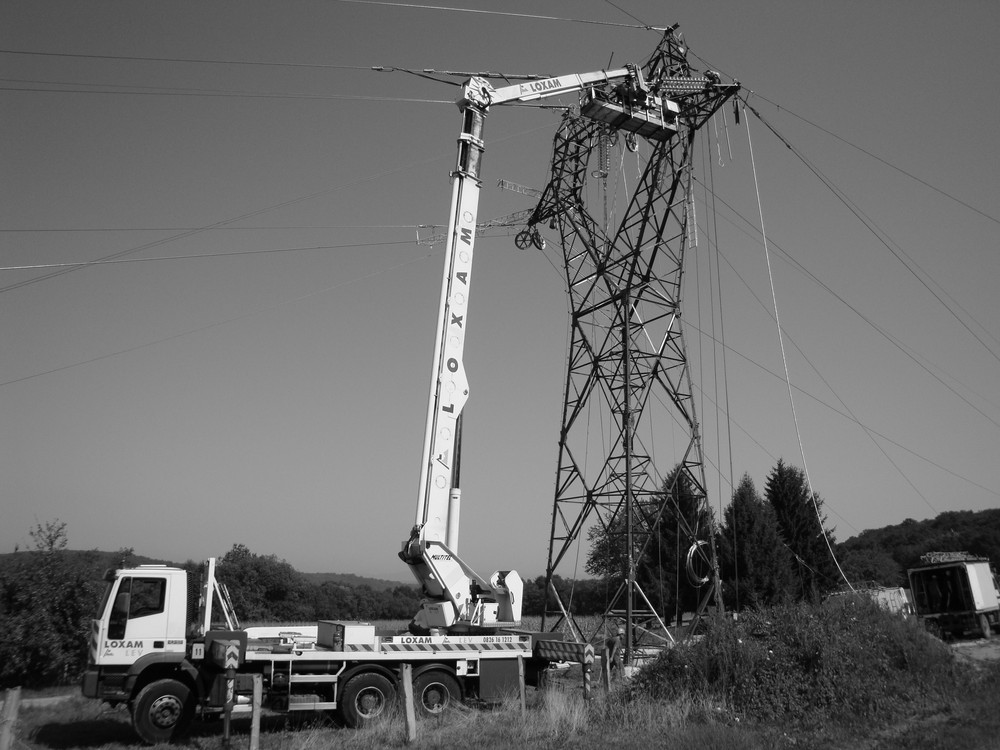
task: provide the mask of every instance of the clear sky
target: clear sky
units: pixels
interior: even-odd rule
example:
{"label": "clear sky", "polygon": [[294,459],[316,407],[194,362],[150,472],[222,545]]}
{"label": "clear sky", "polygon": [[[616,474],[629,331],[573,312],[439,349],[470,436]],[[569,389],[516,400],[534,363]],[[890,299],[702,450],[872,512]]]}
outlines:
{"label": "clear sky", "polygon": [[[806,466],[840,541],[871,527],[1000,504],[1000,181],[997,170],[1000,5],[995,2],[749,2],[669,3],[650,0],[456,0],[448,5],[491,13],[336,0],[265,3],[6,1],[0,8],[0,267],[0,552],[24,546],[35,521],[64,520],[71,548],[120,548],[174,560],[222,555],[237,541],[308,571],[337,571],[408,580],[396,554],[413,523],[443,249],[415,242],[446,221],[459,118],[455,86],[371,67],[560,74],[644,61],[660,34],[637,26],[679,24],[698,64],[741,80],[751,104],[796,150],[789,149],[753,115],[735,122],[731,108],[708,129],[697,157],[699,246],[690,256],[685,310],[714,508],[726,503],[731,479],[748,471],[759,487],[778,458],[802,467],[771,308],[771,290],[760,236],[754,164]],[[471,385],[463,459],[463,555],[481,574],[512,567],[531,577],[545,572],[567,337],[566,294],[548,255],[516,249],[509,235],[479,240],[465,360]],[[497,179],[544,186],[558,112],[496,107],[487,120],[480,221],[529,207],[531,199],[496,188]],[[11,267],[93,261],[118,254],[129,261],[63,271]],[[708,237],[718,238],[720,279],[712,279]],[[725,330],[726,358],[707,344]],[[620,162],[625,190],[637,167]],[[663,445],[661,472],[677,461]],[[718,200],[704,200],[710,179]]]}

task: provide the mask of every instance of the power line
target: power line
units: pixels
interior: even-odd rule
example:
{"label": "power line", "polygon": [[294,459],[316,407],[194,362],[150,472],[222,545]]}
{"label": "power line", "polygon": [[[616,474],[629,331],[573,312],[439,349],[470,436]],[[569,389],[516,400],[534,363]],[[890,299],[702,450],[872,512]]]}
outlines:
{"label": "power line", "polygon": [[469,13],[487,15],[576,23],[656,31],[664,31],[669,27],[661,27],[585,19],[561,17],[502,11],[444,6],[397,2],[390,2],[383,0],[336,0],[342,2],[355,4],[383,6],[414,9]]}
{"label": "power line", "polygon": [[[763,125],[769,129],[837,198],[940,304],[983,348],[987,352],[1000,362],[1000,357],[942,297],[924,277],[928,275],[894,242],[838,187],[828,178],[795,147],[769,122],[753,107],[743,102]],[[955,303],[969,318],[990,335],[988,329],[980,323],[959,305]],[[922,272],[918,274],[916,268]]]}
{"label": "power line", "polygon": [[[0,228],[0,233],[104,233],[127,232],[169,232],[196,231],[199,227],[174,227],[107,227],[19,228]],[[263,225],[234,227],[230,226],[218,227],[211,231],[232,231],[307,230],[354,229],[418,229],[438,225],[420,224],[410,224],[398,225],[381,224],[377,225]]]}
{"label": "power line", "polygon": [[[846,412],[822,399],[799,386],[795,385],[794,390],[805,397],[849,421],[861,427],[864,431],[881,439],[940,470],[973,486],[994,495],[1000,495],[997,489],[988,487],[950,469],[928,457],[915,451],[881,432],[861,422],[851,412]],[[783,376],[738,350],[726,344],[716,341],[721,346],[742,360],[750,364],[779,381],[784,382]],[[704,337],[711,339],[710,334],[693,326]],[[763,449],[762,445],[751,437],[756,444]],[[750,437],[748,432],[741,427],[742,431]],[[688,320],[687,325],[693,325]]]}
{"label": "power line", "polygon": [[[33,86],[0,86],[0,91],[39,93],[57,93],[123,95],[212,97],[236,98],[326,100],[381,101],[391,102],[412,103],[455,104],[452,100],[341,94],[318,94],[275,92],[260,92],[240,90],[159,87],[146,85],[134,86],[121,84],[5,79],[0,79],[1,82],[14,83],[33,84]],[[58,86],[69,87],[91,87],[89,88],[54,88]]]}
{"label": "power line", "polygon": [[850,147],[909,178],[948,199],[995,223],[1000,224],[1000,219],[980,209],[937,187],[916,175],[894,164],[872,152],[840,136],[799,114],[755,92],[751,92],[757,97],[776,107],[779,111],[783,111]]}
{"label": "power line", "polygon": [[[852,142],[798,113],[762,95],[751,88],[749,94],[770,104],[780,111],[785,112],[850,147],[928,188],[946,198],[991,221],[1000,224],[1000,219],[980,209],[936,186],[916,175],[900,167],[857,144]],[[713,66],[706,60],[688,49],[689,53],[711,69],[722,72],[720,68]],[[762,118],[761,122],[770,127]],[[749,107],[749,103],[745,98],[745,102]],[[761,116],[755,111],[758,117]]]}
{"label": "power line", "polygon": [[534,80],[548,76],[544,74],[510,74],[493,71],[473,72],[442,70],[427,68],[420,70],[392,66],[376,65],[366,66],[308,63],[255,61],[249,60],[228,60],[197,58],[178,58],[120,55],[108,55],[48,52],[23,50],[0,50],[0,54],[18,55],[135,62],[160,62],[179,63],[260,66],[326,69],[377,72],[402,72],[424,77],[437,82],[459,85],[453,82],[434,78],[434,74],[469,78],[473,77],[496,78],[506,80]]}
{"label": "power line", "polygon": [[651,28],[640,19],[639,18],[611,0],[605,0],[605,2],[642,25],[644,29],[645,28]]}
{"label": "power line", "polygon": [[97,54],[86,54],[0,49],[0,54],[103,60],[182,63],[205,64],[260,66],[327,69],[360,70],[371,70],[371,66],[344,65],[316,63],[309,63],[228,59],[187,58],[138,56]]}
{"label": "power line", "polygon": [[140,258],[119,258],[104,260],[24,265],[16,266],[0,266],[0,271],[36,270],[60,268],[78,268],[113,264],[162,261],[217,258],[222,257],[256,255],[322,250],[328,250],[413,244],[412,240],[399,241],[362,243],[353,243],[341,245],[320,245],[316,246],[235,251],[202,253],[171,256],[163,256]]}
{"label": "power line", "polygon": [[[327,195],[409,169],[414,166],[431,163],[444,157],[437,155],[426,159],[338,185],[247,212],[243,214],[194,229],[182,231],[171,236],[132,247],[97,259],[103,261],[118,259],[145,250],[244,220],[275,210]],[[1,293],[49,279],[59,275],[73,272],[77,268],[62,268],[19,282],[0,287]]]}
{"label": "power line", "polygon": [[[772,240],[773,247],[779,251],[786,261],[807,278],[831,295],[855,315],[864,323],[909,359],[928,375],[986,420],[1000,428],[1000,423],[945,381],[926,364],[918,359],[917,355],[819,278],[800,261],[796,259],[786,250]],[[752,229],[752,223],[723,198],[713,194],[714,198],[731,211],[748,227]],[[720,254],[762,308],[766,310],[766,306],[756,295],[735,269],[732,263],[724,254]],[[733,226],[749,235],[744,228],[727,219]],[[950,373],[944,372],[951,378],[957,380]],[[985,400],[981,394],[974,394]]]}
{"label": "power line", "polygon": [[250,317],[321,294],[356,283],[386,272],[432,257],[437,251],[432,250],[431,252],[390,266],[386,268],[370,272],[353,279],[339,282],[318,290],[301,295],[297,297],[253,309],[245,313],[137,345],[66,365],[1,382],[0,387],[22,382],[46,375],[60,372],[136,351],[241,320]]}
{"label": "power line", "polygon": [[[168,237],[138,245],[97,259],[103,261],[116,259],[204,232],[214,230],[279,209],[288,207],[301,202],[321,197],[401,172],[414,167],[432,163],[447,156],[439,153],[431,157],[311,193],[247,212],[237,216],[215,222],[198,228],[181,231]],[[39,282],[77,270],[77,268],[68,267],[53,270],[35,277],[0,287],[1,293]],[[517,133],[490,141],[490,143],[500,143],[550,127],[546,125],[521,131]]]}

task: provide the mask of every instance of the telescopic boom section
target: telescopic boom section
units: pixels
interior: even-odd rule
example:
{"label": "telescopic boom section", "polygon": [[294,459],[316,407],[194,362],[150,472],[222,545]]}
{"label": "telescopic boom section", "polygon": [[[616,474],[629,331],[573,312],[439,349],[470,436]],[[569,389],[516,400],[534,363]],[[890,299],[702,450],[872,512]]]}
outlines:
{"label": "telescopic boom section", "polygon": [[457,165],[452,174],[452,195],[425,432],[415,524],[399,555],[420,583],[425,598],[410,627],[417,632],[512,626],[520,621],[522,581],[515,571],[496,571],[487,582],[477,574],[458,556],[460,491],[459,478],[461,415],[470,392],[463,359],[480,187],[480,165],[484,151],[483,128],[490,105],[512,102],[525,102],[588,89],[594,86],[623,81],[619,95],[631,104],[646,103],[647,92],[638,67],[632,66],[615,70],[560,76],[495,89],[487,80],[475,76],[466,83],[457,104],[463,115],[463,129],[458,141]]}

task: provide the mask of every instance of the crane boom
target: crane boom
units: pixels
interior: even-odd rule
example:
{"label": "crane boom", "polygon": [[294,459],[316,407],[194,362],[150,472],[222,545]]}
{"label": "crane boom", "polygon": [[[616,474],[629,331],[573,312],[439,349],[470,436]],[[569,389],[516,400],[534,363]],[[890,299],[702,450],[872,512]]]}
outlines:
{"label": "crane boom", "polygon": [[[587,116],[645,135],[674,129],[667,124],[678,113],[678,106],[650,93],[637,66],[629,65],[620,69],[570,74],[494,88],[486,79],[474,75],[463,86],[462,95],[456,103],[463,115],[463,128],[458,140],[457,168],[451,173],[452,190],[440,300],[414,526],[399,555],[421,585],[425,599],[411,626],[415,632],[437,632],[451,629],[511,626],[520,621],[522,581],[515,571],[496,571],[487,582],[458,556],[460,495],[459,482],[461,416],[470,392],[463,361],[472,266],[481,181],[479,175],[484,146],[483,125],[491,105],[531,101],[589,89]],[[606,89],[615,84],[613,94],[595,95],[594,87]]]}

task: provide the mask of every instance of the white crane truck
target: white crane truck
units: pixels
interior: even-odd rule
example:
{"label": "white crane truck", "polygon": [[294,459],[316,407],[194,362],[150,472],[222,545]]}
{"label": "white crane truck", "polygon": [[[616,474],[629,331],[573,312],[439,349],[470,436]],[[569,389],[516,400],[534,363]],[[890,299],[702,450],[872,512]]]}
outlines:
{"label": "white crane truck", "polygon": [[[480,185],[479,172],[484,146],[482,130],[490,105],[535,100],[571,92],[582,92],[581,114],[620,130],[663,141],[677,133],[678,104],[648,89],[637,65],[619,69],[533,80],[496,89],[480,76],[468,80],[457,103],[464,117],[456,168],[452,173],[452,197],[415,525],[398,556],[409,566],[426,597],[406,633],[382,633],[368,623],[325,621],[306,627],[241,628],[224,588],[216,579],[214,559],[206,563],[202,579],[181,569],[156,565],[109,572],[107,593],[92,627],[88,665],[83,681],[83,695],[129,706],[136,734],[151,744],[179,737],[195,714],[216,715],[228,705],[235,712],[248,712],[254,676],[261,675],[264,707],[274,711],[336,710],[347,725],[360,725],[380,714],[396,694],[402,665],[411,665],[418,711],[436,713],[451,701],[474,699],[490,702],[517,689],[523,664],[525,683],[535,686],[551,660],[584,661],[587,646],[564,641],[559,634],[520,631],[522,581],[515,571],[497,571],[486,581],[458,557],[460,417],[469,392],[463,357]],[[712,79],[678,79],[678,84],[712,86]]]}
{"label": "white crane truck", "polygon": [[[254,675],[261,675],[265,707],[278,712],[336,710],[345,724],[356,727],[379,715],[395,697],[401,664],[412,665],[415,704],[425,715],[440,712],[453,700],[474,699],[494,703],[518,688],[522,663],[527,684],[536,685],[549,660],[540,640],[555,637],[566,651],[559,635],[495,629],[489,632],[420,634],[379,632],[371,623],[322,621],[310,626],[241,627],[223,585],[216,579],[214,558],[205,564],[202,576],[170,566],[148,565],[112,572],[99,619],[93,620],[83,692],[87,696],[130,707],[135,732],[150,744],[177,739],[198,711],[204,716],[220,715],[230,700],[233,714],[250,712]],[[230,678],[233,682],[233,694],[228,696]]]}

